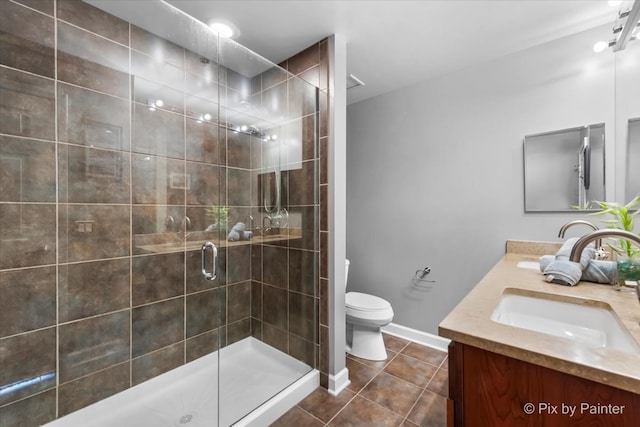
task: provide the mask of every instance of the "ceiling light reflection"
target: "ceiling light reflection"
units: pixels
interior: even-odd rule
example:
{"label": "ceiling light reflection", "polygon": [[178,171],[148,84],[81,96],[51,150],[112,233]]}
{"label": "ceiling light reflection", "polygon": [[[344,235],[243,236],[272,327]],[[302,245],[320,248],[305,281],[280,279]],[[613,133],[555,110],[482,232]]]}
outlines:
{"label": "ceiling light reflection", "polygon": [[594,52],[598,53],[604,51],[608,46],[608,42],[604,41],[598,41],[598,42],[594,44],[593,49]]}
{"label": "ceiling light reflection", "polygon": [[209,23],[209,27],[219,35],[219,37],[225,38],[229,38],[233,37],[234,33],[233,29],[228,24],[216,21],[210,21]]}

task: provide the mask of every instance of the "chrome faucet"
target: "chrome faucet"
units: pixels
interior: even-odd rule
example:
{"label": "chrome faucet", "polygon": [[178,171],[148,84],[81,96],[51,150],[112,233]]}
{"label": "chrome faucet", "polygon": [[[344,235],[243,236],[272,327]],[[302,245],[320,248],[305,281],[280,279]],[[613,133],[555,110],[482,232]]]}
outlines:
{"label": "chrome faucet", "polygon": [[[570,228],[575,225],[579,225],[580,224],[588,226],[595,231],[599,230],[599,228],[590,222],[585,220],[573,220],[563,225],[560,229],[558,235],[559,238],[564,238],[566,231]],[[600,250],[602,246],[602,241],[600,238],[596,240],[595,244],[596,246],[596,250]]]}
{"label": "chrome faucet", "polygon": [[[269,215],[265,215],[262,219],[262,225],[260,225],[256,226],[256,230],[260,232],[263,236],[268,233],[271,229],[272,228],[273,220],[271,216]],[[269,222],[269,226],[267,228],[266,222],[268,221]]]}
{"label": "chrome faucet", "polygon": [[637,243],[640,247],[640,236],[628,231],[613,229],[603,229],[594,231],[583,236],[575,243],[571,251],[569,259],[573,262],[579,262],[582,252],[589,243],[598,239],[609,237],[613,237],[622,238]]}
{"label": "chrome faucet", "polygon": [[249,231],[253,230],[254,224],[254,220],[253,216],[249,214],[245,218],[245,223],[248,219],[249,226],[247,231]]}
{"label": "chrome faucet", "polygon": [[170,214],[165,220],[165,226],[166,232],[172,231],[175,225],[175,221],[173,217]]}
{"label": "chrome faucet", "polygon": [[189,217],[185,216],[182,221],[180,227],[177,232],[178,237],[185,240],[189,237],[191,233],[189,232],[191,228],[191,221]]}
{"label": "chrome faucet", "polygon": [[[262,234],[265,234],[271,230],[272,223],[272,219],[271,216],[267,215],[268,216],[264,216],[262,222],[262,228],[261,230]],[[265,224],[266,219],[267,220],[269,221],[269,226],[268,228]]]}

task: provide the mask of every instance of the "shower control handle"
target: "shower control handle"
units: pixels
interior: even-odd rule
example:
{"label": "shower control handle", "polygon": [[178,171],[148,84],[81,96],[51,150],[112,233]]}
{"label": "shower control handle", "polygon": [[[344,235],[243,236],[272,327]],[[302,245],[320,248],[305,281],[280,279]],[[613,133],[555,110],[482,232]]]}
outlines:
{"label": "shower control handle", "polygon": [[[214,280],[216,277],[216,269],[217,249],[215,245],[211,242],[206,242],[201,249],[201,263],[202,273],[206,280]],[[210,247],[212,254],[212,268],[209,273],[206,269],[206,252]]]}

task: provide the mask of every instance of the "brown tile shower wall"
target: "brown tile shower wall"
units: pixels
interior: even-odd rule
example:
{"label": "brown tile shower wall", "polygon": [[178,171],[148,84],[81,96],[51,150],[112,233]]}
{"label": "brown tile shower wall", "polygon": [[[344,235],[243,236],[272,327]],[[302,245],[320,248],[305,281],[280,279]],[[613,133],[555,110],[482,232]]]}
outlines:
{"label": "brown tile shower wall", "polygon": [[318,231],[319,240],[318,245],[319,249],[317,270],[319,278],[316,296],[318,309],[316,313],[316,353],[317,367],[320,371],[320,380],[322,387],[328,388],[329,356],[330,343],[329,338],[328,320],[329,308],[328,304],[329,284],[329,228],[328,169],[330,142],[329,129],[330,84],[329,55],[329,39],[324,39],[283,62],[279,65],[318,88],[317,145],[317,159],[316,180],[318,200],[318,220],[315,226]]}
{"label": "brown tile shower wall", "polygon": [[[36,377],[42,381],[0,395],[0,425],[41,425],[246,337],[254,336],[322,370],[326,383],[326,335],[318,325],[323,285],[326,290],[326,246],[318,244],[317,234],[326,236],[326,208],[313,195],[319,175],[326,194],[326,83],[322,86],[323,42],[316,45],[318,61],[311,66],[292,58],[287,64],[291,71],[320,87],[320,101],[288,75],[275,68],[251,80],[221,67],[219,77],[196,55],[77,0],[0,0],[0,249],[0,387]],[[172,249],[148,251],[143,245],[163,242],[169,234],[181,243],[177,228],[187,216],[193,230],[204,230],[208,224],[206,208],[212,205],[230,206],[230,226],[252,215],[258,225],[263,215],[255,182],[261,169],[263,140],[221,130],[201,119],[202,105],[213,107],[219,88],[230,100],[250,92],[251,102],[287,101],[289,113],[300,112],[283,132],[301,131],[303,144],[299,166],[286,171],[282,177],[291,216],[302,237],[285,244],[235,246],[219,249],[219,279],[212,283],[201,278],[199,252]],[[160,91],[165,106],[150,111],[148,92]],[[314,132],[325,130],[316,149]],[[161,62],[153,54],[162,51]]]}
{"label": "brown tile shower wall", "polygon": [[[261,98],[262,105],[277,105],[281,99],[289,99],[289,116],[293,119],[279,128],[284,138],[297,135],[292,141],[299,138],[302,143],[298,151],[292,150],[290,144],[284,145],[286,153],[282,163],[282,175],[283,203],[289,213],[289,231],[295,230],[301,237],[285,241],[251,246],[252,277],[251,296],[252,335],[268,344],[285,352],[313,367],[317,366],[319,339],[317,331],[318,295],[318,263],[319,249],[317,235],[318,214],[317,171],[319,162],[317,144],[317,89],[275,66],[256,77],[252,80],[253,98]],[[262,206],[264,193],[257,189],[252,193],[252,216],[259,222],[266,216],[265,210]],[[264,164],[269,167],[275,166],[267,158],[274,142],[263,143],[265,159]],[[303,94],[298,97],[291,94]]]}

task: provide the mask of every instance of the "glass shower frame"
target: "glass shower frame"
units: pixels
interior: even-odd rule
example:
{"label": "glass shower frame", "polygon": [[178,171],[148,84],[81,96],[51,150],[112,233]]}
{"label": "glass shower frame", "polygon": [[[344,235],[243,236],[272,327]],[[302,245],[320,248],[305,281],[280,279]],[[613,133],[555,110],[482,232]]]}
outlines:
{"label": "glass shower frame", "polygon": [[[31,146],[45,138],[54,152],[55,185],[48,182],[40,190],[55,193],[45,197],[47,215],[52,210],[54,223],[42,222],[35,234],[29,224],[3,223],[2,251],[16,255],[2,264],[3,286],[12,286],[18,269],[34,266],[13,262],[54,235],[43,264],[54,277],[55,300],[45,302],[57,311],[51,324],[37,326],[54,332],[56,362],[53,377],[42,378],[37,390],[59,389],[102,372],[127,375],[130,387],[251,336],[306,363],[310,370],[318,366],[318,209],[317,88],[231,41],[220,39],[204,25],[181,14],[188,24],[154,31],[151,23],[132,21],[128,35],[131,45],[97,42],[127,53],[123,62],[115,60],[121,53],[73,44],[81,30],[61,21],[57,26],[58,68],[68,54],[70,62],[83,61],[126,80],[122,93],[67,79],[59,72],[51,83],[55,90],[53,120],[58,122],[54,137],[23,133],[23,127],[0,129],[5,138],[27,137]],[[209,282],[201,276],[201,246],[209,240],[218,247],[217,279]],[[38,200],[2,198],[2,219],[28,216]],[[88,289],[94,277],[106,293],[126,288],[126,296],[118,294],[118,307],[95,298],[97,289]],[[11,325],[0,337],[4,349],[34,329],[15,330]],[[229,242],[229,231],[241,221],[254,239]],[[3,163],[28,167],[36,163],[17,162],[13,143],[4,144]],[[75,298],[96,303],[83,312],[70,301]],[[99,360],[93,365],[72,359],[83,352]],[[89,340],[73,349],[71,343],[83,329]],[[81,407],[63,408],[56,402],[58,417]],[[116,355],[106,353],[104,337],[109,338]],[[115,106],[114,110],[94,114],[92,109]],[[23,175],[30,179],[38,171],[32,170]],[[29,157],[29,148],[17,153]],[[31,395],[27,387],[19,398]],[[217,396],[225,392],[223,383]],[[127,285],[113,285],[116,280]]]}

